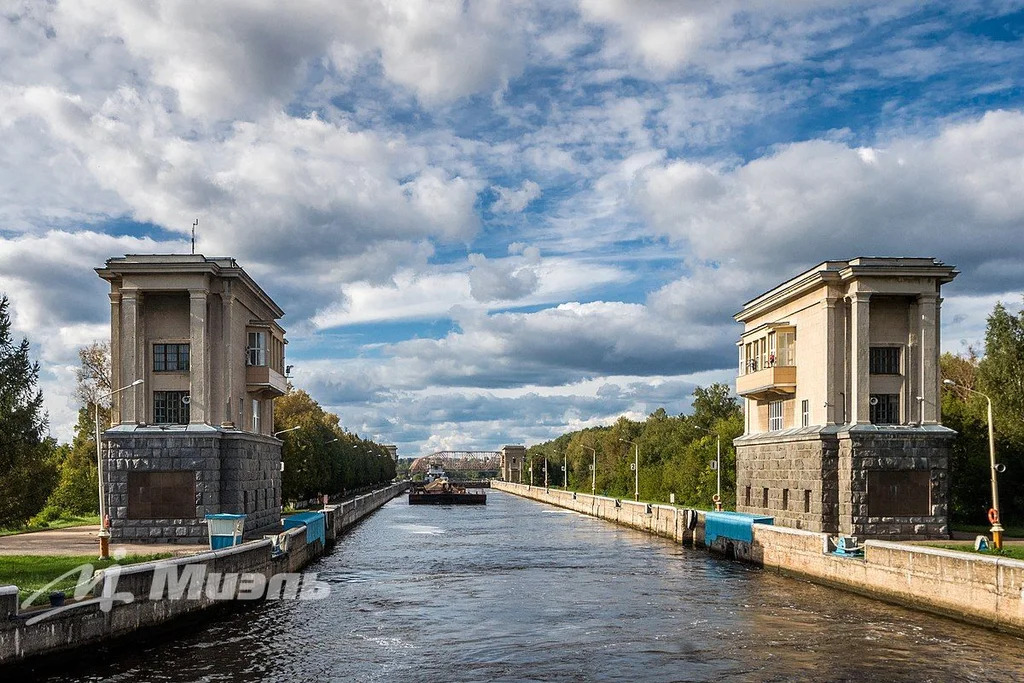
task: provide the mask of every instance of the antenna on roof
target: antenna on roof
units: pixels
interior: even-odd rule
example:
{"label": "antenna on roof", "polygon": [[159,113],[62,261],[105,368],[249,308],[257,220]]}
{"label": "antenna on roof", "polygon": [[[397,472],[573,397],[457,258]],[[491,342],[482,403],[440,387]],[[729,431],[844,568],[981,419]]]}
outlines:
{"label": "antenna on roof", "polygon": [[191,248],[191,252],[193,256],[195,253],[196,229],[199,223],[198,219],[197,217],[192,225]]}

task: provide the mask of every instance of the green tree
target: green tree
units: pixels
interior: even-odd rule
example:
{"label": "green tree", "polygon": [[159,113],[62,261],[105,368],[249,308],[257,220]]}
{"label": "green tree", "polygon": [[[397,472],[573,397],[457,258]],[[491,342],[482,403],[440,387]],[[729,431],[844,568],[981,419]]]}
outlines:
{"label": "green tree", "polygon": [[[103,342],[97,342],[79,349],[80,366],[76,372],[77,383],[76,395],[82,403],[71,444],[61,447],[58,460],[58,484],[46,503],[45,513],[51,520],[66,515],[98,514],[98,482],[96,460],[95,424],[96,402],[103,396],[111,391],[109,345]],[[109,425],[110,411],[109,406],[101,404],[99,412],[101,430]]]}
{"label": "green tree", "polygon": [[42,508],[56,481],[56,469],[53,462],[54,442],[47,434],[47,417],[43,411],[41,391],[37,389],[39,366],[30,360],[28,339],[23,339],[19,345],[12,339],[8,297],[4,296],[0,298],[0,493],[0,526],[18,525],[25,522]]}

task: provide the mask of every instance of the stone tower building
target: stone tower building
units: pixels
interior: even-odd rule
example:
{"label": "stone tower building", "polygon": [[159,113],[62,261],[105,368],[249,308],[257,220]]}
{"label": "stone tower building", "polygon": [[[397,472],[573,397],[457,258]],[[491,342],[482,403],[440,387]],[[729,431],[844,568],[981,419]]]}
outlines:
{"label": "stone tower building", "polygon": [[939,327],[940,287],[957,276],[955,268],[929,258],[861,258],[823,263],[748,302],[734,318],[745,325],[740,341],[737,392],[744,402],[745,434],[735,440],[737,467],[737,511],[773,516],[778,524],[824,532],[888,538],[948,536],[948,447],[954,432],[940,425]]}
{"label": "stone tower building", "polygon": [[522,479],[523,463],[526,457],[526,450],[525,446],[517,445],[507,445],[502,447],[500,454],[500,460],[501,476],[502,480],[512,482],[522,483]]}
{"label": "stone tower building", "polygon": [[284,313],[233,259],[186,255],[130,255],[111,259],[96,273],[110,283],[112,384],[115,388],[128,387],[114,396],[113,426],[103,434],[105,503],[111,520],[111,536],[116,540],[201,541],[205,536],[206,513],[244,513],[248,529],[279,525],[281,441],[273,437],[273,398],[285,394],[284,331],[277,322]]}

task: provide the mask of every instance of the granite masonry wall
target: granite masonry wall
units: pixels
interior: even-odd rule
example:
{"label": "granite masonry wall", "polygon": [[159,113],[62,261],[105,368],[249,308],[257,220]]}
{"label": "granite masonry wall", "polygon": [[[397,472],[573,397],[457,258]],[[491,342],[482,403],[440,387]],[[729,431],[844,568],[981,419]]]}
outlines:
{"label": "granite masonry wall", "polygon": [[[778,525],[833,534],[842,533],[863,538],[893,539],[910,538],[948,538],[948,453],[953,431],[944,429],[856,426],[843,431],[814,428],[744,436],[735,440],[737,476],[737,512],[772,516]],[[903,514],[881,509],[886,489],[895,484],[893,478],[923,473],[924,489],[916,499],[916,514]],[[888,496],[890,503],[907,502],[906,490],[894,489],[898,494]],[[869,483],[874,475],[876,490],[869,493]]]}
{"label": "granite masonry wall", "polygon": [[[830,533],[837,533],[839,524],[838,515],[839,492],[838,473],[839,445],[837,439],[816,433],[808,433],[781,438],[764,435],[736,442],[737,484],[737,511],[753,514],[765,514],[773,517],[777,523],[799,529]],[[763,505],[764,489],[768,489],[767,506]]]}
{"label": "granite masonry wall", "polygon": [[[953,432],[937,434],[897,430],[873,432],[852,430],[839,436],[839,506],[840,532],[863,538],[948,538],[948,477],[949,447]],[[879,514],[871,509],[875,504],[869,494],[869,472],[926,472],[929,491],[926,500],[922,502],[924,514],[910,515]]]}
{"label": "granite masonry wall", "polygon": [[[879,540],[866,540],[864,557],[844,557],[833,554],[828,534],[769,525],[752,524],[752,541],[748,543],[719,537],[710,550],[810,581],[843,589],[881,600],[948,616],[959,620],[1024,636],[1024,561]],[[673,506],[640,503],[492,480],[492,488],[596,517],[697,547],[705,547],[705,513],[698,510],[696,529],[686,530],[684,511]]]}
{"label": "granite masonry wall", "polygon": [[[151,599],[150,591],[156,570],[171,567],[180,573],[185,566],[202,565],[206,574],[213,572],[258,573],[267,578],[287,572],[297,572],[327,550],[319,539],[308,543],[305,528],[301,526],[266,538],[215,551],[210,550],[171,559],[120,567],[115,582],[110,572],[102,569],[97,575],[101,578],[90,594],[94,598],[115,593],[132,595],[131,602],[115,602],[105,611],[98,602],[73,603],[63,611],[46,606],[22,609],[19,603],[19,592],[17,586],[0,586],[0,680],[8,680],[7,665],[17,664],[26,658],[60,652],[128,636],[141,629],[170,625],[183,616],[208,610],[230,598],[211,596],[208,588],[191,599]],[[324,508],[327,547],[348,528],[406,490],[406,484],[401,482],[345,502]]]}
{"label": "granite masonry wall", "polygon": [[[192,543],[201,543],[207,540],[206,514],[225,513],[247,513],[246,530],[259,530],[278,523],[281,503],[280,472],[281,442],[274,438],[245,432],[211,431],[200,432],[184,431],[137,430],[132,432],[107,431],[103,436],[104,479],[107,495],[112,541]],[[130,508],[129,478],[131,472],[192,472],[195,486],[194,514],[171,517],[142,517]]]}

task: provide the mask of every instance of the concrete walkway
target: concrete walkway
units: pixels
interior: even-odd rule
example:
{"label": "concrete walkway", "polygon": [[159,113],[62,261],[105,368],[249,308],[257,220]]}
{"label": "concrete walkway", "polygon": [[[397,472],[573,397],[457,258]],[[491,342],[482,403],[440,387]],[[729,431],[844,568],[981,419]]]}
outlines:
{"label": "concrete walkway", "polygon": [[[91,525],[53,530],[39,531],[0,537],[0,556],[9,555],[67,555],[98,556],[99,551],[98,528]],[[110,548],[111,555],[122,549],[131,555],[145,555],[160,554],[187,555],[197,553],[208,549],[207,544],[181,544],[111,543]]]}

